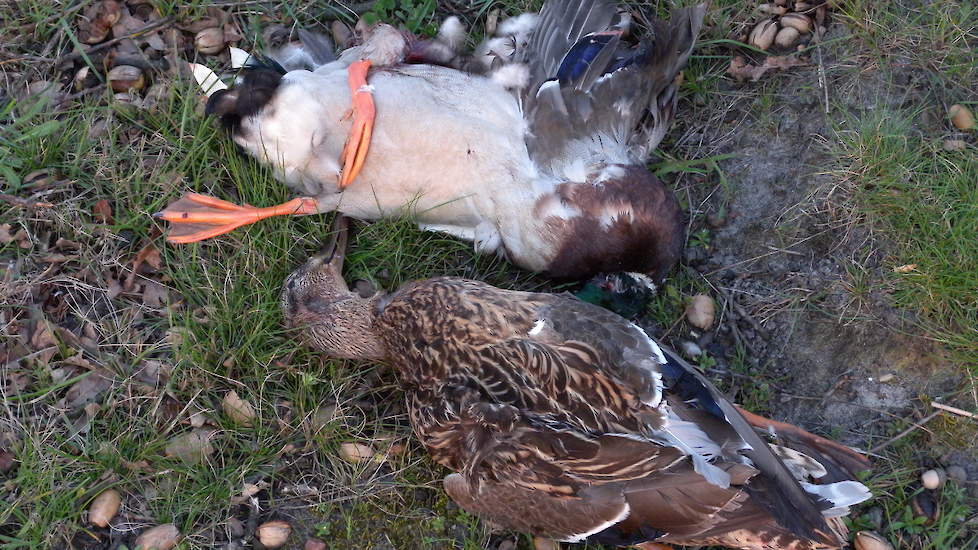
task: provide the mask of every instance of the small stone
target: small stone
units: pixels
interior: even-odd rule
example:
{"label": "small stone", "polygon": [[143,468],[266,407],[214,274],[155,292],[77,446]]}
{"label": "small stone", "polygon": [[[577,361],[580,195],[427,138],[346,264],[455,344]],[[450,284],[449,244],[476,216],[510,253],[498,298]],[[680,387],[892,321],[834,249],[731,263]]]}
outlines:
{"label": "small stone", "polygon": [[878,379],[880,383],[887,383],[892,381],[895,377],[895,375],[891,373],[881,375]]}
{"label": "small stone", "polygon": [[779,47],[788,48],[794,45],[800,37],[800,33],[797,29],[790,27],[783,27],[777,34],[775,38],[775,42]]}
{"label": "small stone", "polygon": [[119,65],[112,68],[109,72],[107,76],[110,86],[114,92],[121,93],[131,90],[139,90],[143,88],[145,84],[145,80],[142,70],[138,67],[127,65]]}
{"label": "small stone", "polygon": [[695,327],[703,330],[707,330],[713,325],[715,318],[715,301],[710,297],[703,294],[699,294],[692,297],[685,310],[685,315],[689,323]]}
{"label": "small stone", "polygon": [[310,538],[306,540],[304,546],[304,550],[326,550],[327,546],[325,542],[317,538]]}
{"label": "small stone", "polygon": [[694,358],[700,356],[703,352],[699,345],[693,342],[689,341],[681,341],[680,344],[680,349],[684,355],[690,358]]}
{"label": "small stone", "polygon": [[279,520],[275,520],[266,522],[259,526],[256,531],[256,535],[259,541],[267,548],[277,548],[285,544],[291,533],[291,527],[287,522]]}
{"label": "small stone", "polygon": [[963,105],[959,104],[955,104],[950,107],[948,111],[948,115],[953,125],[960,130],[969,130],[975,127],[975,120],[973,115],[969,109]]}
{"label": "small stone", "polygon": [[180,533],[177,527],[173,524],[164,524],[149,529],[145,531],[134,541],[134,547],[140,550],[170,550],[176,545],[180,537]]}
{"label": "small stone", "polygon": [[854,548],[857,550],[893,550],[893,546],[884,538],[880,535],[871,531],[859,531],[854,538]]}
{"label": "small stone", "polygon": [[108,526],[111,520],[119,510],[121,503],[121,496],[117,490],[109,489],[98,495],[92,502],[89,507],[89,522],[94,525],[104,528]]}
{"label": "small stone", "polygon": [[964,482],[968,480],[967,471],[962,467],[957,465],[947,466],[946,472],[947,478],[948,478],[957,482]]}
{"label": "small stone", "polygon": [[15,456],[11,452],[4,450],[0,450],[0,474],[5,474],[11,470],[14,466],[16,462]]}
{"label": "small stone", "polygon": [[921,476],[921,481],[924,488],[930,490],[938,489],[946,482],[946,474],[943,469],[938,468],[925,471]]}
{"label": "small stone", "polygon": [[939,519],[941,514],[940,506],[932,491],[926,490],[914,495],[911,499],[911,509],[916,517],[925,519],[924,525],[931,525]]}
{"label": "small stone", "polygon": [[340,444],[340,456],[345,460],[352,463],[358,463],[373,459],[375,452],[373,448],[365,444],[350,442],[346,442]]}
{"label": "small stone", "polygon": [[223,30],[218,27],[212,27],[200,31],[195,35],[194,42],[195,47],[199,52],[207,55],[211,55],[219,53],[225,48],[225,38]]}
{"label": "small stone", "polygon": [[870,508],[864,516],[865,520],[876,529],[881,529],[883,522],[883,512],[882,508],[878,506],[873,506],[875,507]]}
{"label": "small stone", "polygon": [[967,146],[966,142],[964,140],[954,139],[944,140],[943,146],[944,150],[949,151],[964,151]]}

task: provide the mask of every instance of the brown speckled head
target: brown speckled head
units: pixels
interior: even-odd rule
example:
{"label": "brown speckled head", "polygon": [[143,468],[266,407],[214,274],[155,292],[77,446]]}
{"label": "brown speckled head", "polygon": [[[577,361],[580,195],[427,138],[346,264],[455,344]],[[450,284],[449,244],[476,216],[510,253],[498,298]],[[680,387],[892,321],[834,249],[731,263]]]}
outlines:
{"label": "brown speckled head", "polygon": [[324,351],[334,357],[351,359],[382,360],[386,358],[386,351],[374,331],[377,305],[381,294],[366,299],[350,291],[342,276],[342,268],[347,237],[347,218],[338,217],[334,241],[325,247],[323,252],[311,258],[287,278],[281,296],[281,305],[287,328],[299,329],[302,339],[312,347]]}

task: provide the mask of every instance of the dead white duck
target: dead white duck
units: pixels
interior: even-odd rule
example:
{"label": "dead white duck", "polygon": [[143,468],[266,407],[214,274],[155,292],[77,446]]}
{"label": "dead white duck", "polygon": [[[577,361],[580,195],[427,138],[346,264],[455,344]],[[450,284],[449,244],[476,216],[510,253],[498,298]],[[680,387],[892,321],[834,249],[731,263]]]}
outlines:
{"label": "dead white duck", "polygon": [[679,74],[691,52],[705,12],[704,5],[674,11],[670,22],[652,21],[650,36],[631,46],[622,39],[627,22],[609,0],[547,1],[539,15],[526,15],[500,27],[506,35],[487,42],[477,53],[495,70],[488,76],[431,64],[409,62],[418,49],[410,36],[383,24],[372,28],[361,44],[310,70],[284,70],[277,64],[251,59],[234,87],[228,88],[206,73],[197,78],[213,91],[207,109],[228,123],[234,141],[248,153],[273,167],[275,175],[301,197],[269,209],[238,205],[202,195],[188,194],[158,214],[171,223],[169,240],[178,243],[209,238],[269,216],[337,211],[369,221],[410,209],[421,226],[473,241],[479,251],[502,253],[520,267],[562,278],[582,278],[598,273],[633,272],[661,281],[680,256],[684,240],[683,214],[674,194],[645,168],[646,158],[662,139],[674,114]]}

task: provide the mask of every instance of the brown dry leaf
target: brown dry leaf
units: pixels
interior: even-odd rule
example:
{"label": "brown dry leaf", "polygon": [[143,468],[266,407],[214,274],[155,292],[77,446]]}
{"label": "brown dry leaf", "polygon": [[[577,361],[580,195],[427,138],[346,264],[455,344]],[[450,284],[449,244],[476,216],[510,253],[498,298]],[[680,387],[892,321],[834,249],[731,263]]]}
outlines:
{"label": "brown dry leaf", "polygon": [[73,384],[65,396],[65,404],[71,411],[77,411],[85,408],[87,405],[95,403],[107,390],[111,388],[114,378],[110,372],[102,368],[94,367],[86,377]]}
{"label": "brown dry leaf", "polygon": [[66,239],[62,238],[58,238],[55,244],[55,248],[62,250],[77,250],[81,247],[80,243]]}
{"label": "brown dry leaf", "polygon": [[235,423],[250,427],[256,415],[255,410],[249,401],[240,398],[235,391],[229,391],[224,397],[222,401],[222,408],[227,416],[231,418]]}
{"label": "brown dry leaf", "polygon": [[245,483],[242,491],[240,495],[234,496],[231,499],[232,505],[239,505],[244,503],[256,494],[268,487],[268,483],[263,481],[256,484]]}
{"label": "brown dry leaf", "polygon": [[104,224],[111,224],[113,219],[112,207],[106,199],[101,199],[93,207],[92,212],[96,220],[97,221]]}
{"label": "brown dry leaf", "polygon": [[28,249],[32,247],[32,242],[30,237],[28,233],[23,229],[16,232],[13,236],[13,238],[17,243],[18,246],[23,249]]}
{"label": "brown dry leaf", "polygon": [[899,266],[893,268],[893,272],[903,274],[909,273],[916,270],[919,264],[907,264]]}
{"label": "brown dry leaf", "polygon": [[201,462],[205,458],[213,454],[214,448],[210,442],[216,433],[216,430],[197,429],[190,432],[178,435],[170,439],[165,448],[165,452],[166,456],[178,458],[186,462],[193,463]]}
{"label": "brown dry leaf", "polygon": [[88,7],[80,17],[81,19],[78,24],[78,39],[85,44],[95,44],[105,40],[113,26],[121,18],[122,4],[116,0],[102,0]]}
{"label": "brown dry leaf", "polygon": [[787,69],[789,68],[808,65],[805,62],[795,57],[783,56],[770,56],[766,58],[763,64],[759,66],[750,64],[741,56],[735,56],[731,61],[726,73],[734,77],[737,81],[742,82],[746,80],[757,81],[769,70]]}
{"label": "brown dry leaf", "polygon": [[37,324],[29,342],[36,353],[35,358],[35,362],[40,365],[47,365],[50,361],[57,353],[59,349],[59,344],[49,323],[45,321],[42,321]]}
{"label": "brown dry leaf", "polygon": [[133,287],[136,275],[140,273],[145,274],[149,274],[154,273],[160,270],[162,266],[162,259],[159,251],[151,241],[146,245],[137,253],[132,262],[131,272],[127,277],[124,287],[130,289]]}
{"label": "brown dry leaf", "polygon": [[151,308],[160,308],[164,302],[166,302],[168,298],[168,289],[163,285],[151,279],[145,281],[142,297],[144,305]]}
{"label": "brown dry leaf", "polygon": [[10,243],[14,241],[14,236],[10,233],[11,225],[12,224],[7,223],[3,224],[0,224],[0,244],[4,245]]}

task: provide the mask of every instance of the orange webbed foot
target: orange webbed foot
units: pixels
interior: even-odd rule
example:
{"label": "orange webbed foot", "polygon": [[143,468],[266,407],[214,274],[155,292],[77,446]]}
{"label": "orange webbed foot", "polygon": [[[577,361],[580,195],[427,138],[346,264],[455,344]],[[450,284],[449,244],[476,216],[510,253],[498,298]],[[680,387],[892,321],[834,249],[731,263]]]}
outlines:
{"label": "orange webbed foot", "polygon": [[371,64],[371,60],[363,60],[352,63],[348,69],[348,80],[352,98],[352,105],[353,123],[342,153],[343,166],[338,188],[343,189],[353,181],[360,171],[364,163],[369,147],[376,112],[371,89],[367,83],[367,74]]}
{"label": "orange webbed foot", "polygon": [[279,205],[265,208],[260,208],[247,205],[242,206],[206,195],[194,193],[188,193],[153,216],[170,222],[167,238],[168,242],[179,244],[191,243],[211,238],[269,217],[281,215],[298,215],[313,214],[319,212],[316,199],[308,197],[300,197]]}

